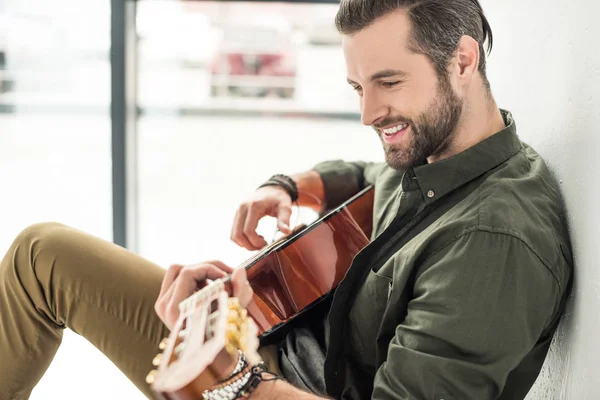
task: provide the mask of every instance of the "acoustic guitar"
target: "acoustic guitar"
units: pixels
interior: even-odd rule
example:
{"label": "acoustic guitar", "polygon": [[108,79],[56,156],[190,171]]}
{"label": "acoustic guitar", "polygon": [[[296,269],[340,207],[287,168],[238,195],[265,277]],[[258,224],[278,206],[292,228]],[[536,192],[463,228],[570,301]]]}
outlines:
{"label": "acoustic guitar", "polygon": [[[238,349],[245,353],[252,345],[252,339],[263,340],[276,333],[332,295],[349,268],[355,255],[368,244],[372,229],[374,188],[369,186],[346,202],[309,225],[300,226],[287,236],[273,243],[238,267],[246,268],[248,279],[253,290],[253,300],[246,309],[241,308],[236,298],[231,297],[232,289],[229,277],[214,281],[180,303],[180,316],[168,338],[163,339],[159,347],[161,351],[152,362],[157,369],[148,374],[147,381],[159,398],[170,400],[192,400],[202,399],[202,393],[224,379],[238,357]],[[249,329],[248,317],[252,318],[258,331]]]}

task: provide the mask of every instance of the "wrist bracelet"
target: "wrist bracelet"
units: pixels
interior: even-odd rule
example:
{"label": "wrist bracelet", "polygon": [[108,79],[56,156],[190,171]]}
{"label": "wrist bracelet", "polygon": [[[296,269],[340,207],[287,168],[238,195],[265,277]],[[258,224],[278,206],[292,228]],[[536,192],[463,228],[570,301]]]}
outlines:
{"label": "wrist bracelet", "polygon": [[202,393],[203,399],[208,400],[234,400],[239,398],[238,394],[247,384],[251,376],[251,366],[246,366],[239,374],[217,385],[211,389],[207,390]]}
{"label": "wrist bracelet", "polygon": [[[266,363],[262,362],[252,367],[251,374],[248,380],[244,386],[238,391],[236,399],[249,399],[251,395],[256,389],[261,382],[266,381],[272,381],[282,379],[277,375],[269,372]],[[271,375],[267,378],[263,377],[263,374]]]}
{"label": "wrist bracelet", "polygon": [[[225,381],[221,382],[210,390],[203,392],[203,399],[208,400],[227,400],[248,399],[262,381],[269,381],[281,379],[282,378],[269,372],[266,363],[262,362],[253,366],[247,365],[241,370],[237,376],[234,376]],[[269,374],[270,378],[264,378],[262,374]]]}
{"label": "wrist bracelet", "polygon": [[238,349],[238,361],[235,367],[230,376],[230,378],[235,375],[239,373],[248,365],[245,357],[242,351]]}
{"label": "wrist bracelet", "polygon": [[[207,400],[226,399],[233,400],[238,390],[240,390],[247,381],[241,379],[245,377],[249,378],[249,372],[251,368],[248,364],[246,359],[242,351],[238,349],[238,359],[237,363],[229,377],[217,383],[210,389],[203,392],[203,398]],[[222,393],[223,389],[228,393]]]}
{"label": "wrist bracelet", "polygon": [[271,178],[257,188],[269,186],[277,186],[283,188],[290,196],[292,202],[296,202],[299,196],[297,185],[295,181],[290,177],[286,175],[282,174],[275,174]]}

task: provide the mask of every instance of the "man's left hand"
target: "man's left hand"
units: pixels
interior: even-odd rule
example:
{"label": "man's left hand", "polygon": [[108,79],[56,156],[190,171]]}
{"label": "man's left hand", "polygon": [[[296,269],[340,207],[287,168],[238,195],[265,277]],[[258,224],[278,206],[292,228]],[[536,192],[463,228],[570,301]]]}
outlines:
{"label": "man's left hand", "polygon": [[212,280],[222,278],[231,273],[232,277],[233,296],[238,298],[242,307],[246,307],[252,301],[253,292],[248,281],[245,268],[234,269],[219,261],[209,261],[193,265],[185,266],[178,264],[171,265],[168,270],[163,280],[160,293],[155,304],[155,311],[168,328],[172,329],[176,322],[179,316],[179,304],[188,297],[206,285]]}

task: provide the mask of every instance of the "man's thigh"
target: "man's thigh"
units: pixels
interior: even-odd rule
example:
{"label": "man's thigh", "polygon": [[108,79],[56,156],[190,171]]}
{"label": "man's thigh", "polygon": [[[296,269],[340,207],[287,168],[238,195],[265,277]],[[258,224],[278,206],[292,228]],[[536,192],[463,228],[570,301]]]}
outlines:
{"label": "man's thigh", "polygon": [[69,328],[83,336],[102,352],[141,390],[147,395],[151,394],[144,377],[152,368],[152,360],[158,351],[158,344],[169,332],[153,310],[165,270],[149,261],[112,243],[63,225],[54,223],[30,226],[19,235],[2,261],[2,285],[6,287],[6,297],[1,307],[3,315],[14,315],[13,324],[4,324],[9,331],[4,333],[15,342],[23,344],[15,358],[22,366],[12,368],[19,373],[13,380],[25,391],[36,383],[51,361],[60,341],[62,329]]}
{"label": "man's thigh", "polygon": [[277,345],[272,344],[265,346],[259,348],[258,352],[261,357],[267,366],[269,371],[280,376],[283,376],[279,365],[278,354],[278,349]]}

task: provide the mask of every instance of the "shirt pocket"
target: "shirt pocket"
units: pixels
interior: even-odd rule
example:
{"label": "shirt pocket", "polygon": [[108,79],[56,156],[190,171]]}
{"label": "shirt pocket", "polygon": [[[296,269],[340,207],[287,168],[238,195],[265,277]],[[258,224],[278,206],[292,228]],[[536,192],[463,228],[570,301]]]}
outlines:
{"label": "shirt pocket", "polygon": [[365,367],[373,367],[376,362],[376,340],[380,325],[388,302],[393,280],[391,278],[371,270],[358,292],[349,317],[351,324],[351,330],[350,335],[352,343],[352,350],[355,354],[356,360]]}

